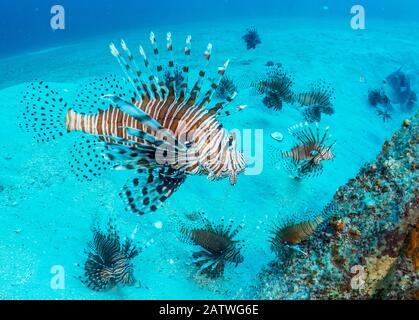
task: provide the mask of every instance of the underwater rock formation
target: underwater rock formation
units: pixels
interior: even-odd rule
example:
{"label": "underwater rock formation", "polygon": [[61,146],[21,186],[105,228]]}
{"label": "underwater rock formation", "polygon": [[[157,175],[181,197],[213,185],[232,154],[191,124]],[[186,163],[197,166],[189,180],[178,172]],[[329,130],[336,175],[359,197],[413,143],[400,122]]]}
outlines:
{"label": "underwater rock formation", "polygon": [[418,284],[418,249],[417,245],[419,214],[419,196],[417,161],[418,157],[416,153],[418,141],[419,113],[409,119],[405,120],[400,130],[389,140],[384,143],[382,150],[376,160],[363,166],[356,177],[337,190],[332,202],[339,210],[325,220],[310,237],[299,243],[300,250],[305,253],[289,250],[262,270],[258,277],[256,285],[256,293],[252,298],[265,299],[419,299]]}

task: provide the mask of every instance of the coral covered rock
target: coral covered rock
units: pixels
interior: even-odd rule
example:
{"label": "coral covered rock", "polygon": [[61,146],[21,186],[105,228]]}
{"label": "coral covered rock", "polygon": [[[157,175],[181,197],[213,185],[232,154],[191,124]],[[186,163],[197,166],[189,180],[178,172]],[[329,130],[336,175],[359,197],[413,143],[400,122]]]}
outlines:
{"label": "coral covered rock", "polygon": [[413,299],[418,298],[418,251],[417,247],[419,214],[418,205],[419,201],[418,174],[416,168],[419,116],[419,112],[409,120],[409,126],[402,125],[399,131],[395,133],[392,139],[384,143],[382,151],[374,162],[366,164],[360,171],[357,176],[338,189],[333,200],[334,205],[338,207],[339,211],[320,225],[317,232],[307,241],[300,243],[301,250],[309,253],[308,257],[294,251],[271,263],[260,273],[256,284],[257,294],[252,298],[267,299]]}

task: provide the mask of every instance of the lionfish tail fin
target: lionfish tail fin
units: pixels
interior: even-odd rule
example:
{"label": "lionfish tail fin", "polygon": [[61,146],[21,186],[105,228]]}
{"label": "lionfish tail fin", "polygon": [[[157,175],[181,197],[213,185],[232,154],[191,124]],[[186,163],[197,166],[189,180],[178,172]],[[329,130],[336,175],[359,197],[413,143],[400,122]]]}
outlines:
{"label": "lionfish tail fin", "polygon": [[19,116],[19,126],[25,131],[33,134],[33,138],[39,143],[52,141],[64,134],[65,130],[63,123],[64,118],[68,104],[63,98],[59,89],[53,88],[51,84],[42,81],[38,82],[33,82],[28,85],[25,90],[21,102],[26,110]]}

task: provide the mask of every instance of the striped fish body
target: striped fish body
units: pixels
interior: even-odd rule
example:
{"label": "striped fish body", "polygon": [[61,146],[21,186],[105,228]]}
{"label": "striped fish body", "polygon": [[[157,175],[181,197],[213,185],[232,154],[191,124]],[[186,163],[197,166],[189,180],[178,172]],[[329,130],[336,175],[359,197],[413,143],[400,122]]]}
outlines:
{"label": "striped fish body", "polygon": [[305,106],[309,107],[313,106],[330,107],[332,106],[332,101],[334,93],[334,88],[332,88],[330,84],[320,80],[313,83],[310,91],[300,93],[295,95],[296,100],[301,106]]}
{"label": "striped fish body", "polygon": [[313,160],[317,165],[320,161],[325,160],[330,160],[334,158],[333,153],[327,147],[311,143],[305,144],[300,144],[288,151],[283,151],[281,155],[285,158],[291,158],[296,161],[308,160],[313,158]]}
{"label": "striped fish body", "polygon": [[225,250],[229,247],[234,243],[230,238],[220,235],[204,229],[195,229],[191,231],[191,238],[194,243],[201,246],[206,250],[210,252],[221,252]]}
{"label": "striped fish body", "polygon": [[[136,106],[148,114],[155,116],[157,122],[161,123],[163,128],[176,133],[176,137],[181,137],[179,142],[188,143],[193,146],[183,152],[178,151],[173,157],[167,156],[163,160],[170,160],[171,166],[178,170],[183,170],[191,174],[207,174],[210,179],[216,179],[231,175],[231,173],[244,171],[245,163],[243,155],[230,147],[230,137],[227,131],[219,124],[214,116],[204,108],[197,108],[183,115],[175,113],[173,117],[167,116],[169,107],[175,108],[176,104],[156,100],[146,105],[140,102],[135,102]],[[130,135],[130,129],[135,129],[156,137],[160,134],[151,129],[145,124],[139,121],[114,106],[108,109],[92,115],[77,113],[72,109],[68,110],[65,120],[65,125],[68,132],[79,131],[97,136],[105,142],[116,142],[122,140],[122,144],[129,145],[133,142],[141,144],[151,145],[153,143],[134,135]],[[235,173],[231,178],[232,184],[236,182]]]}
{"label": "striped fish body", "polygon": [[291,150],[282,152],[282,156],[285,158],[291,158],[297,161],[309,159],[313,157],[313,151],[317,151],[316,145],[312,144],[299,144],[292,148]]}
{"label": "striped fish body", "polygon": [[306,92],[304,93],[300,93],[295,96],[297,102],[302,106],[325,106],[330,105],[330,97],[320,92]]}
{"label": "striped fish body", "polygon": [[312,220],[301,222],[296,224],[292,223],[289,223],[279,227],[276,227],[273,232],[273,236],[270,241],[273,246],[274,250],[279,249],[274,247],[280,246],[282,242],[291,245],[296,245],[310,236],[314,233],[319,225],[323,222],[322,218],[318,216]]}
{"label": "striped fish body", "polygon": [[328,132],[328,126],[322,135],[317,124],[314,129],[307,123],[303,124],[301,123],[293,126],[288,129],[289,133],[299,142],[291,149],[286,151],[282,151],[282,159],[281,161],[287,171],[289,171],[294,178],[301,178],[319,175],[323,169],[323,165],[321,162],[325,160],[331,160],[335,157],[331,149],[335,143],[335,142],[329,145],[326,144],[327,140],[331,137]]}

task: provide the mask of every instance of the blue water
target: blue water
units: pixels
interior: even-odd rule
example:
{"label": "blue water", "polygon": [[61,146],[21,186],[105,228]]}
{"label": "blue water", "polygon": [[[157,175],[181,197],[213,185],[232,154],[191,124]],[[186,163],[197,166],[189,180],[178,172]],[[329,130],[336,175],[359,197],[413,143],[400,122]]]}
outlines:
{"label": "blue water", "polygon": [[[71,41],[77,41],[86,37],[129,28],[136,28],[157,25],[181,25],[193,22],[212,25],[221,20],[254,19],[260,17],[294,17],[315,18],[323,21],[338,17],[347,19],[350,15],[350,9],[352,5],[357,4],[349,0],[336,1],[318,0],[264,0],[255,2],[251,0],[209,0],[191,1],[187,0],[171,1],[146,1],[126,0],[118,1],[108,0],[87,2],[83,1],[62,0],[58,3],[53,1],[31,0],[21,0],[18,4],[13,0],[3,0],[0,4],[0,12],[2,16],[0,23],[1,56],[14,54],[32,49],[58,45]],[[361,4],[366,8],[368,18],[382,18],[406,20],[419,20],[418,2],[414,0],[404,0],[400,3],[390,0],[377,1],[373,0],[364,0]],[[51,17],[50,8],[57,3],[64,6],[67,18],[65,32],[51,30],[49,23]],[[328,10],[323,10],[326,5]]]}
{"label": "blue water", "polygon": [[[389,121],[384,122],[367,103],[368,90],[379,87],[383,78],[401,66],[411,77],[413,90],[418,91],[419,57],[419,5],[417,1],[362,1],[366,14],[366,30],[353,30],[350,26],[352,1],[267,1],[200,1],[184,0],[155,2],[151,1],[59,1],[65,9],[66,29],[53,31],[50,26],[50,8],[56,1],[4,0],[0,3],[0,121],[0,213],[0,299],[131,299],[246,298],[252,295],[252,285],[260,269],[275,258],[266,239],[273,223],[288,219],[303,219],[308,209],[317,212],[331,200],[337,188],[353,177],[364,163],[375,158],[384,142],[417,107],[407,112],[396,107]],[[67,165],[76,135],[69,134],[50,144],[36,144],[28,133],[19,130],[17,117],[24,111],[20,101],[26,86],[35,79],[45,80],[67,97],[73,97],[80,85],[111,73],[122,74],[118,65],[109,53],[108,44],[123,37],[133,49],[141,43],[151,55],[148,37],[152,29],[163,44],[167,30],[173,32],[175,56],[180,59],[185,36],[193,35],[193,51],[191,59],[191,73],[196,75],[202,63],[201,54],[209,41],[214,47],[210,69],[214,71],[227,58],[232,59],[228,73],[241,89],[234,105],[248,105],[243,111],[220,120],[227,129],[263,129],[262,171],[256,175],[239,175],[236,186],[231,186],[227,179],[214,182],[202,176],[189,177],[179,190],[154,214],[141,217],[125,212],[118,192],[131,173],[111,172],[91,182],[78,182]],[[337,158],[324,166],[324,172],[318,177],[296,181],[272,158],[272,150],[289,148],[294,143],[286,128],[303,121],[299,109],[286,104],[279,113],[264,107],[261,98],[242,82],[264,73],[266,62],[270,60],[281,63],[295,78],[297,91],[304,91],[314,80],[325,79],[336,89],[333,115],[322,117],[320,127],[330,126],[330,131],[337,143],[334,149]],[[78,264],[84,264],[86,243],[92,238],[91,226],[94,221],[105,225],[110,216],[114,218],[122,235],[130,236],[136,228],[135,241],[144,249],[134,262],[137,285],[98,294],[84,286],[77,277],[83,273]],[[235,268],[229,264],[223,278],[213,281],[196,275],[196,268],[191,262],[191,254],[196,248],[181,242],[173,218],[195,211],[204,211],[212,221],[218,222],[223,217],[245,225],[237,237],[244,240],[244,262]],[[256,26],[263,43],[254,50],[247,50],[241,37],[249,26]],[[51,287],[51,267],[59,265],[65,269],[65,285],[62,290]],[[283,133],[284,142],[275,142],[270,135],[276,131]]]}

